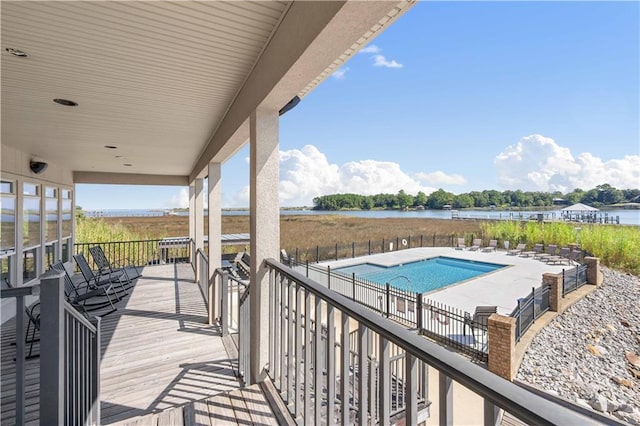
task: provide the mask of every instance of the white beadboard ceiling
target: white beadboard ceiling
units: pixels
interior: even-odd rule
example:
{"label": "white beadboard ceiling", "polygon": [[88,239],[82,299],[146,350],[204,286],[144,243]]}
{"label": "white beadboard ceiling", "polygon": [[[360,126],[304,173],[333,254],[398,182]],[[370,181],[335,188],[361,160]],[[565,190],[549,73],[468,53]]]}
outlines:
{"label": "white beadboard ceiling", "polygon": [[[91,1],[1,1],[1,73],[2,142],[38,158],[58,164],[75,171],[179,175],[188,175],[200,153],[220,122],[287,10],[289,1],[235,1],[231,2]],[[54,97],[69,99],[78,103],[78,107],[64,107],[53,102]],[[6,52],[6,48],[20,49],[29,55],[25,58],[15,57]],[[104,145],[113,145],[118,149],[106,149]]]}

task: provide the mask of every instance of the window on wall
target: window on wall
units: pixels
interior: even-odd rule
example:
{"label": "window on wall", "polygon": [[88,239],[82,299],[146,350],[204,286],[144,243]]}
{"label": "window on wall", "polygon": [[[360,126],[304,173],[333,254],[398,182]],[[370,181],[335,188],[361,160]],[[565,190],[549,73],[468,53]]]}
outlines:
{"label": "window on wall", "polygon": [[41,241],[41,223],[42,215],[41,208],[40,185],[24,182],[23,187],[23,282],[26,282],[37,277],[38,271],[38,258]]}
{"label": "window on wall", "polygon": [[72,206],[72,191],[64,189],[61,191],[62,201],[62,238],[71,237],[72,229],[72,221],[73,217]]}
{"label": "window on wall", "polygon": [[1,181],[0,187],[1,207],[0,238],[0,255],[6,255],[15,252],[16,228],[16,208],[15,183],[10,181]]}
{"label": "window on wall", "polygon": [[45,213],[46,217],[45,234],[45,243],[54,242],[58,240],[58,205],[57,188],[47,187],[45,190]]}
{"label": "window on wall", "polygon": [[39,185],[25,183],[24,186],[23,209],[23,248],[31,248],[40,245],[41,219],[41,208],[39,192]]}

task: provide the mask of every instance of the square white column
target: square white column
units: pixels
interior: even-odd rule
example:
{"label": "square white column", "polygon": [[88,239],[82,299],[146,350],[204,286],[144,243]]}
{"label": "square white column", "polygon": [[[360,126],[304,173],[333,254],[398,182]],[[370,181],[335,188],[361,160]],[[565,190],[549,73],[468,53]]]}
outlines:
{"label": "square white column", "polygon": [[[222,255],[221,242],[222,231],[221,226],[222,206],[221,208],[222,198],[221,163],[210,162],[208,166],[208,253],[209,275],[209,282],[213,285],[213,278],[215,270],[221,266],[221,257]],[[213,301],[211,309],[209,309],[209,323],[211,324],[213,319],[220,316],[219,307],[219,291],[210,285],[209,301]]]}
{"label": "square white column", "polygon": [[258,109],[252,113],[250,120],[250,248],[251,262],[250,266],[251,278],[250,296],[251,300],[250,319],[250,368],[249,383],[253,384],[262,381],[265,377],[264,369],[267,367],[270,335],[269,312],[269,275],[263,261],[268,258],[278,258],[280,239],[279,194],[279,116],[276,110]]}

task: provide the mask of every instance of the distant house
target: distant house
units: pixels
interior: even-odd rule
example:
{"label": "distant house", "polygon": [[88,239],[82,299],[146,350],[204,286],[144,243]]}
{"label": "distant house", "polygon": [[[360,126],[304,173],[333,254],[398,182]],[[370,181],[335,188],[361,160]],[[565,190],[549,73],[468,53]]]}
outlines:
{"label": "distant house", "polygon": [[568,204],[568,201],[566,199],[560,198],[553,198],[552,202],[554,206],[555,205],[564,205]]}
{"label": "distant house", "polygon": [[442,209],[445,210],[450,210],[452,209],[452,205],[446,204],[442,206]]}

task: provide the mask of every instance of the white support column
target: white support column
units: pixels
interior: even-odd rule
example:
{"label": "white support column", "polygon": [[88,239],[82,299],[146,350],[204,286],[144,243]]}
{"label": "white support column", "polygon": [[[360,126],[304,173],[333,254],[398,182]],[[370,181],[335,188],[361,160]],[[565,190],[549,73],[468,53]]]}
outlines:
{"label": "white support column", "polygon": [[195,217],[194,232],[195,250],[203,249],[204,245],[203,241],[204,233],[204,178],[196,178],[194,182],[195,200]]}
{"label": "white support column", "polygon": [[[196,205],[195,197],[195,181],[189,182],[189,239],[195,241],[195,232],[196,214],[196,210],[195,203]],[[190,255],[190,260],[194,266],[196,261],[195,253],[192,252]]]}
{"label": "white support column", "polygon": [[13,268],[15,277],[12,276],[14,287],[22,286],[24,273],[24,264],[23,260],[24,256],[23,250],[24,234],[24,223],[24,197],[23,192],[24,190],[23,185],[24,181],[21,179],[16,180],[16,194],[15,235],[15,252]]}
{"label": "white support column", "polygon": [[221,245],[221,237],[222,233],[221,224],[222,207],[221,209],[222,199],[221,163],[210,162],[208,166],[208,250],[209,276],[209,298],[211,307],[209,310],[209,322],[212,323],[213,319],[220,316],[219,308],[220,292],[214,285],[214,280],[213,278],[215,270],[221,266],[221,258],[222,254]]}
{"label": "white support column", "polygon": [[251,257],[250,318],[250,375],[249,380],[251,384],[262,381],[265,377],[264,370],[268,362],[270,332],[269,317],[269,274],[263,263],[266,258],[278,258],[280,241],[279,212],[279,116],[276,110],[258,109],[251,114],[250,123],[250,253]]}

